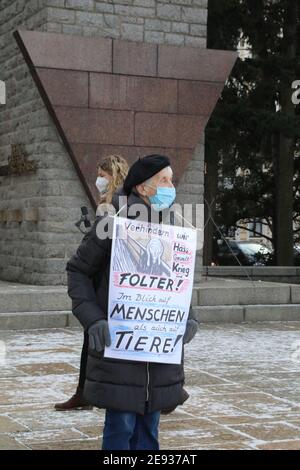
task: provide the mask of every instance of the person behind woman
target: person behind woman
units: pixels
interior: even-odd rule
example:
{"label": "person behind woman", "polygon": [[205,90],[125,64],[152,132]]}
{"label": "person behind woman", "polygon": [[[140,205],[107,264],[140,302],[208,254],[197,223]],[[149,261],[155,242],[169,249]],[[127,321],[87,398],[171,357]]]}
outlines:
{"label": "person behind woman", "polygon": [[[96,185],[99,192],[98,203],[96,214],[96,217],[105,206],[111,204],[112,197],[117,188],[123,184],[128,172],[128,165],[125,159],[118,155],[113,154],[105,157],[101,160],[97,167],[98,175],[96,182]],[[82,399],[83,391],[86,374],[86,368],[88,352],[88,334],[86,330],[84,333],[84,341],[81,354],[79,380],[76,392],[70,399],[65,402],[55,404],[55,409],[59,411],[63,411],[75,409],[92,409],[92,407]]]}

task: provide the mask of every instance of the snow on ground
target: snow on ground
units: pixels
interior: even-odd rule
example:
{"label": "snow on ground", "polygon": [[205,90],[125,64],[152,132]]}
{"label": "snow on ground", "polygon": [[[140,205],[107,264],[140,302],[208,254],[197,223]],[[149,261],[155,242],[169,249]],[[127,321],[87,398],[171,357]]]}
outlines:
{"label": "snow on ground", "polygon": [[[203,325],[193,342],[185,348],[186,389],[190,394],[190,399],[173,413],[161,418],[160,439],[162,449],[300,449],[300,322],[268,322],[262,323],[226,325],[222,324]],[[47,329],[26,331],[0,331],[1,356],[0,364],[0,449],[100,449],[104,410],[57,412],[53,408],[54,403],[67,399],[76,389],[83,333],[78,329]]]}

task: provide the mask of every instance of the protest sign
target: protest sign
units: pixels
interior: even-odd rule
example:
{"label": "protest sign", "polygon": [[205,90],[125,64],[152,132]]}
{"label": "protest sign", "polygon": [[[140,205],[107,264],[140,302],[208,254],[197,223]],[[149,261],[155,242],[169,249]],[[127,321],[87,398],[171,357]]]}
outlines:
{"label": "protest sign", "polygon": [[105,348],[105,357],[136,361],[170,363],[179,364],[181,360],[182,350],[182,339],[185,331],[192,295],[196,245],[196,230],[190,228],[151,223],[115,216],[111,257],[108,314],[109,327],[112,340],[111,346]]}

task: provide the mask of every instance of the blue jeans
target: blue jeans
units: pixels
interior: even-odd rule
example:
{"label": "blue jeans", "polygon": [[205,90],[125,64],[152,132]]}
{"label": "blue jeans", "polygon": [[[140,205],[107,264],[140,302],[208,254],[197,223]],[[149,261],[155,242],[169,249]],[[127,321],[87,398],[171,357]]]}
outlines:
{"label": "blue jeans", "polygon": [[159,450],[158,435],[158,430],[160,415],[160,411],[141,415],[131,412],[122,412],[110,410],[106,410],[105,421],[103,433],[103,439],[102,450]]}

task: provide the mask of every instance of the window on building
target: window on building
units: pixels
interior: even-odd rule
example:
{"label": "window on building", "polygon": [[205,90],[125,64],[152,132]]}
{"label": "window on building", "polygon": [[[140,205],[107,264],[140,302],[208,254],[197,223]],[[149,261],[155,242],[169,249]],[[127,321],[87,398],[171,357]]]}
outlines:
{"label": "window on building", "polygon": [[260,238],[262,233],[262,225],[261,221],[257,219],[254,219],[248,223],[249,237],[258,238]]}

